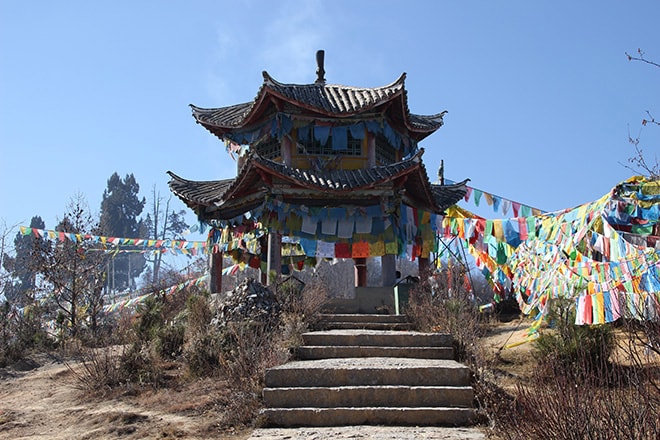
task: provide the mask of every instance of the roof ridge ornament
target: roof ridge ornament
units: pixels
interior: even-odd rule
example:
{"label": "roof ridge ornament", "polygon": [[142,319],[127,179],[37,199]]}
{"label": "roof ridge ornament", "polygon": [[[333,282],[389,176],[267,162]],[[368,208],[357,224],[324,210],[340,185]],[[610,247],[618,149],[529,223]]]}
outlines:
{"label": "roof ridge ornament", "polygon": [[324,75],[325,75],[324,64],[324,50],[319,50],[316,52],[317,70],[316,69],[317,78],[314,84],[321,85],[325,85],[326,81]]}

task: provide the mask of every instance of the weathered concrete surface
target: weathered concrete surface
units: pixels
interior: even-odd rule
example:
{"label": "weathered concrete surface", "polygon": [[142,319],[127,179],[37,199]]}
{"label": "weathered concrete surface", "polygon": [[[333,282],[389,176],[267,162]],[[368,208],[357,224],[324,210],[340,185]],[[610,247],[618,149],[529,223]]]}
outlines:
{"label": "weathered concrete surface", "polygon": [[319,314],[319,320],[322,322],[346,322],[358,325],[365,322],[374,323],[407,323],[409,319],[404,315],[392,315],[370,314]]}
{"label": "weathered concrete surface", "polygon": [[412,426],[469,426],[474,424],[476,414],[472,408],[445,407],[391,407],[358,407],[336,408],[268,408],[263,410],[262,414],[268,421],[270,426],[293,427],[302,425],[323,427],[336,426],[379,425]]}
{"label": "weathered concrete surface", "polygon": [[375,357],[398,357],[432,359],[453,359],[454,352],[452,347],[383,347],[358,345],[360,346],[302,346],[295,349],[296,357],[301,360],[306,360],[336,358]]}
{"label": "weathered concrete surface", "polygon": [[470,373],[467,367],[453,360],[439,359],[393,358],[340,358],[305,361],[295,361],[267,370],[265,376],[266,387],[320,387],[374,385],[450,386],[459,386],[470,385]]}
{"label": "weathered concrete surface", "polygon": [[343,329],[362,329],[385,330],[412,330],[413,326],[407,319],[406,315],[371,315],[349,314],[323,314],[319,316],[319,321],[314,328],[317,330]]}
{"label": "weathered concrete surface", "polygon": [[388,407],[394,405],[401,407],[472,407],[474,393],[472,387],[468,386],[457,387],[449,386],[348,386],[344,387],[306,387],[274,388],[264,388],[263,392],[264,402],[267,407],[280,408],[312,407],[321,408],[344,407]]}
{"label": "weathered concrete surface", "polygon": [[365,346],[415,347],[451,347],[452,343],[452,338],[449,334],[431,333],[425,333],[410,331],[397,331],[377,330],[355,329],[336,329],[331,330],[303,333],[302,337],[305,345],[326,345],[331,346],[335,345],[352,346],[360,345]]}
{"label": "weathered concrete surface", "polygon": [[394,289],[391,285],[387,287],[356,287],[350,298],[332,298],[323,306],[328,312],[340,314],[377,314],[381,309],[395,310],[395,302]]}
{"label": "weathered concrete surface", "polygon": [[338,440],[359,439],[382,440],[486,440],[486,435],[484,430],[476,427],[472,428],[424,427],[401,427],[379,426],[343,426],[339,427],[319,428],[256,429],[248,440]]}

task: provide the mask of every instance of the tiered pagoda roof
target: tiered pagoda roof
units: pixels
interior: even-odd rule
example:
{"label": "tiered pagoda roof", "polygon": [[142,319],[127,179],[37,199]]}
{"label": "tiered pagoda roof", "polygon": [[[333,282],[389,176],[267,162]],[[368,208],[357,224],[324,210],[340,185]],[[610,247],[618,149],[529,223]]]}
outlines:
{"label": "tiered pagoda roof", "polygon": [[293,108],[298,113],[321,118],[358,118],[387,113],[388,117],[401,128],[405,128],[412,140],[419,141],[431,134],[443,125],[443,117],[446,112],[433,115],[417,115],[409,112],[405,87],[405,72],[393,83],[382,87],[364,88],[318,83],[300,85],[296,84],[282,84],[263,71],[264,81],[253,101],[221,108],[202,108],[191,105],[193,116],[196,121],[222,140],[227,133],[248,127],[259,122],[265,117],[288,106]]}
{"label": "tiered pagoda roof", "polygon": [[177,196],[202,219],[229,219],[260,205],[267,195],[279,195],[285,202],[305,204],[311,206],[371,205],[378,204],[381,195],[386,194],[399,197],[410,205],[438,214],[465,196],[467,180],[453,185],[441,185],[431,184],[421,159],[423,149],[417,154],[409,159],[389,165],[353,170],[324,170],[320,171],[292,168],[252,153],[236,178],[213,181],[190,181],[168,172],[171,177],[169,184],[172,191]]}
{"label": "tiered pagoda roof", "polygon": [[[421,158],[423,151],[416,145],[443,125],[444,112],[433,115],[416,115],[409,111],[405,86],[405,73],[392,83],[381,87],[365,88],[326,84],[321,60],[318,80],[311,84],[284,84],[273,79],[267,72],[263,72],[263,82],[255,98],[250,102],[218,108],[202,108],[192,105],[192,114],[197,123],[222,140],[250,145],[235,178],[212,181],[195,181],[184,179],[171,172],[170,189],[204,221],[232,219],[256,208],[271,196],[287,203],[316,207],[365,206],[379,205],[385,197],[431,213],[441,213],[466,195],[466,181],[451,185],[431,184]],[[365,130],[387,144],[392,153],[387,160],[369,163],[363,153],[361,166],[304,165],[275,156],[266,157],[253,145],[265,136],[278,144],[297,133],[298,141],[294,141],[296,158],[317,158],[299,144],[303,127],[309,132],[309,123],[316,127],[333,126],[333,136],[350,136],[346,128]],[[340,159],[342,151],[333,151]],[[358,130],[352,136],[360,136]]]}

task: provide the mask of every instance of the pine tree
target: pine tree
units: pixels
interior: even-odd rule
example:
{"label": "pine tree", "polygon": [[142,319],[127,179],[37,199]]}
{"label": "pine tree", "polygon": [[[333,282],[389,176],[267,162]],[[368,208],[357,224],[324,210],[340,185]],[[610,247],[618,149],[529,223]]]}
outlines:
{"label": "pine tree", "polygon": [[[104,191],[101,206],[100,228],[103,235],[121,238],[144,238],[147,231],[145,224],[139,217],[146,203],[146,198],[139,199],[139,186],[133,174],[127,174],[123,180],[116,172],[107,180],[107,187]],[[128,288],[134,288],[134,279],[142,273],[146,265],[144,255],[138,252],[129,252],[116,255],[111,265],[111,274],[108,280],[111,287],[117,290],[122,290]],[[127,251],[131,248],[122,247]]]}
{"label": "pine tree", "polygon": [[[35,254],[41,251],[45,245],[43,239],[33,234],[24,235],[18,232],[14,240],[14,256],[6,254],[3,257],[3,268],[7,271],[14,281],[10,285],[6,286],[5,296],[8,301],[23,303],[36,286],[37,269],[34,259]],[[45,229],[45,224],[40,216],[35,216],[31,219],[30,228]]]}

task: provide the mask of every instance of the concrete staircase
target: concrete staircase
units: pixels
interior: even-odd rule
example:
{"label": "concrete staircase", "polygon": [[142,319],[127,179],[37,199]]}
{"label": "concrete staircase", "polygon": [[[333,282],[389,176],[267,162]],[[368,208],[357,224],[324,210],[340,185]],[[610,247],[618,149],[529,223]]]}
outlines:
{"label": "concrete staircase", "polygon": [[298,426],[333,426],[356,425],[464,426],[473,423],[475,415],[469,369],[453,360],[450,335],[413,332],[403,316],[383,315],[323,315],[320,325],[321,330],[303,334],[304,345],[298,348],[296,353],[299,360],[267,370],[265,378],[266,386],[263,392],[265,408],[262,413],[267,426],[293,427]]}

